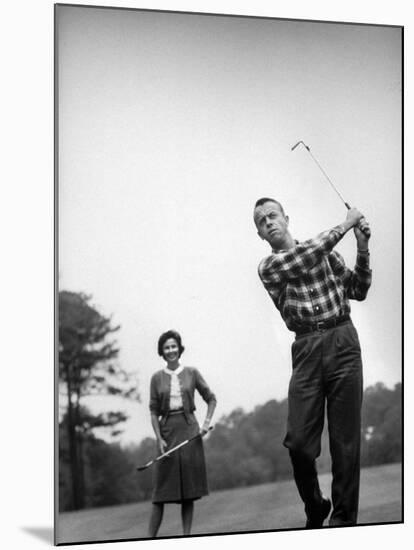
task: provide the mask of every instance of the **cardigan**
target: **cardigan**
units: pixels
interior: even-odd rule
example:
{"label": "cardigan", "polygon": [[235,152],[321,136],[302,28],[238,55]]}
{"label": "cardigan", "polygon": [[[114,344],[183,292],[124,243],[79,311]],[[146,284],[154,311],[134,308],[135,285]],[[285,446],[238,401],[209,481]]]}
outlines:
{"label": "cardigan", "polygon": [[[187,421],[189,420],[189,415],[196,409],[194,401],[195,388],[199,392],[204,401],[208,404],[212,402],[216,403],[216,398],[199,371],[193,367],[184,367],[182,371],[177,375],[180,385],[184,411]],[[167,374],[164,370],[160,370],[153,374],[150,384],[150,400],[149,404],[150,412],[163,417],[168,415],[169,411],[171,376]]]}

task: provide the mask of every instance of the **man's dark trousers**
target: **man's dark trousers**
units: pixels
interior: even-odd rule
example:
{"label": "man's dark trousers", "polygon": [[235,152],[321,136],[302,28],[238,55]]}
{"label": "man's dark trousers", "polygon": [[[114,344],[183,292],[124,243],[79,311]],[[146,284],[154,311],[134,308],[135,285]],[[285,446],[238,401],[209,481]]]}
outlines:
{"label": "man's dark trousers", "polygon": [[332,462],[332,495],[333,511],[329,521],[329,525],[354,525],[357,519],[359,495],[361,421],[362,385],[362,366],[360,345],[357,333],[351,320],[343,324],[320,332],[318,331],[296,337],[292,345],[292,361],[293,371],[289,387],[288,402],[288,424],[284,445],[289,449],[295,478],[299,493],[305,504],[308,519],[321,503],[321,493],[318,482],[315,460],[321,453],[321,435],[324,423],[325,401],[327,406],[330,451]]}

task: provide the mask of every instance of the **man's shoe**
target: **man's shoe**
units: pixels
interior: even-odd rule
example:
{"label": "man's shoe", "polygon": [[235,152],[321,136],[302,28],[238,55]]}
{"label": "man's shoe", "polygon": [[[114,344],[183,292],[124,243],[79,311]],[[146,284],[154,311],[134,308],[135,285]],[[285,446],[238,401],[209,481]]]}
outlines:
{"label": "man's shoe", "polygon": [[317,510],[313,510],[309,516],[306,523],[306,529],[318,528],[322,527],[325,520],[329,514],[331,507],[331,502],[329,499],[322,497],[322,501],[320,505]]}

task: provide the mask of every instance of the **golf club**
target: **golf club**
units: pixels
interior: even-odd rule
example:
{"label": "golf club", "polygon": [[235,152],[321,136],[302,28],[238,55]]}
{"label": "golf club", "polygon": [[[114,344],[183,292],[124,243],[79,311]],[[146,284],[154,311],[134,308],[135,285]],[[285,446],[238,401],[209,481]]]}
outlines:
{"label": "golf club", "polygon": [[191,441],[199,437],[202,437],[212,430],[214,426],[210,426],[205,434],[199,433],[192,437],[180,443],[164,453],[160,455],[154,459],[141,466],[136,467],[137,471],[142,471],[146,469],[152,465],[156,462],[168,456],[175,451],[189,443]]}
{"label": "golf club", "polygon": [[[348,210],[351,208],[349,204],[344,199],[341,194],[331,180],[327,174],[318,161],[312,153],[309,146],[308,146],[301,140],[291,147],[291,151],[293,151],[301,144],[303,145],[310,155],[334,190],[340,198]],[[370,237],[370,231],[368,227],[366,230],[362,230],[366,237]]]}

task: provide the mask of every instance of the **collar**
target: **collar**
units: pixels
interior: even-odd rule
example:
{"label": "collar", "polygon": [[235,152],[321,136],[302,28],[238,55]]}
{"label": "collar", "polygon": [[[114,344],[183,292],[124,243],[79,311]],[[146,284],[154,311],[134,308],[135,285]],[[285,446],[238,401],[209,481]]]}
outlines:
{"label": "collar", "polygon": [[181,364],[177,369],[173,371],[169,369],[167,368],[169,367],[164,367],[164,372],[165,372],[171,376],[177,375],[181,373],[183,370],[184,368]]}
{"label": "collar", "polygon": [[[293,247],[289,249],[283,249],[277,250],[277,251],[272,248],[272,252],[275,254],[282,252],[286,252],[290,250],[293,250],[291,249],[295,247]],[[295,239],[294,238],[295,245],[296,247],[299,243],[299,241]]]}

